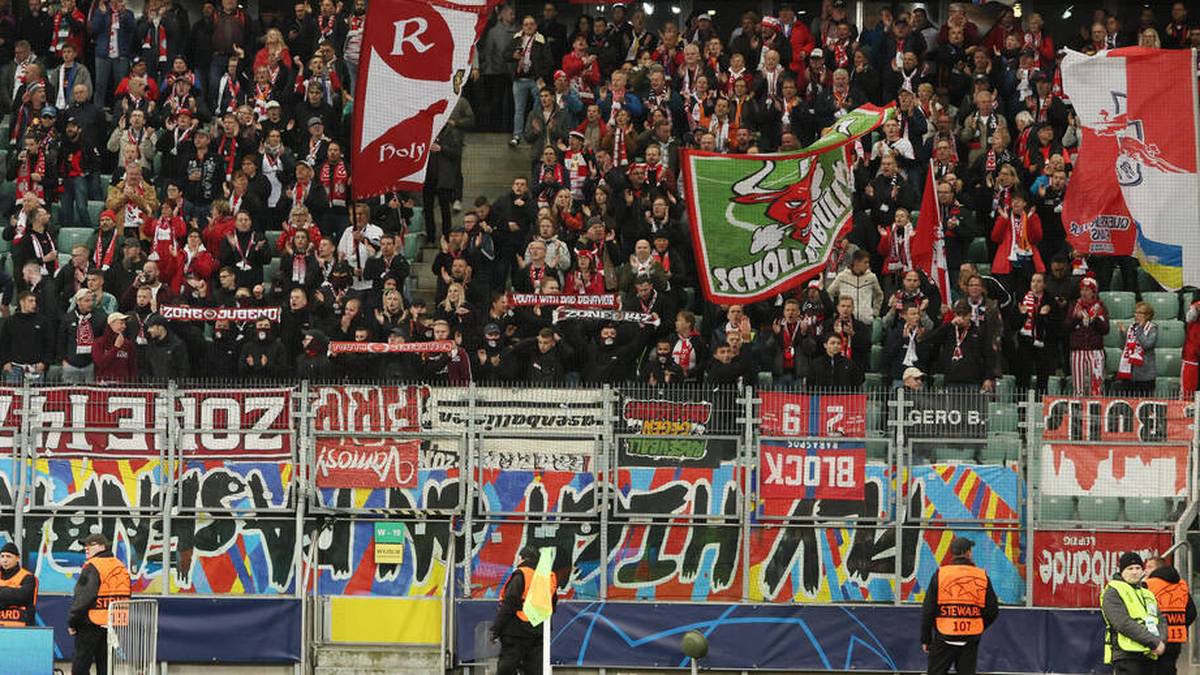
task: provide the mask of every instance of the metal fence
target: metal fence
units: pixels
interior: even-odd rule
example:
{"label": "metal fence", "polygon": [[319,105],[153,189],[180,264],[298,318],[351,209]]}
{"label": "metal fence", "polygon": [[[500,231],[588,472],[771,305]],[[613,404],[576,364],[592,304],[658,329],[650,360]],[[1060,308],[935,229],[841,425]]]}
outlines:
{"label": "metal fence", "polygon": [[[929,573],[946,560],[951,537],[971,538],[1004,603],[1070,605],[1110,562],[1084,557],[1120,546],[1163,551],[1185,530],[1182,514],[1195,503],[1196,404],[1163,399],[1039,397],[1025,393],[789,390],[707,386],[572,388],[381,386],[168,386],[160,388],[53,387],[0,390],[0,536],[21,541],[29,564],[44,556],[43,591],[67,591],[82,559],[78,540],[93,530],[106,533],[134,572],[134,591],[154,593],[332,595],[343,594],[497,596],[522,546],[556,546],[566,593],[575,598],[789,602],[918,602]],[[396,522],[405,534],[402,563],[375,560],[376,526]],[[1097,571],[1081,578],[1082,559]]]}

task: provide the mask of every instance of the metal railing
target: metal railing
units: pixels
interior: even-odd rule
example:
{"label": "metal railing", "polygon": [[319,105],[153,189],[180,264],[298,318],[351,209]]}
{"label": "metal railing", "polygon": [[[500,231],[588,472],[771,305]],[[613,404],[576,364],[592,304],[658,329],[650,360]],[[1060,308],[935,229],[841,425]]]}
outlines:
{"label": "metal railing", "polygon": [[[1162,399],[1084,399],[1016,393],[770,390],[708,386],[555,388],[338,385],[242,386],[146,388],[31,387],[0,390],[0,478],[7,480],[0,516],[29,555],[50,557],[44,591],[68,591],[69,574],[83,562],[76,541],[90,531],[107,533],[135,571],[135,589],[167,593],[342,594],[368,557],[374,522],[392,519],[408,526],[408,564],[354,579],[353,592],[399,595],[443,589],[467,597],[495,596],[522,545],[554,545],[571,568],[565,588],[574,597],[786,601],[915,602],[922,596],[921,578],[944,558],[950,536],[969,536],[1003,582],[1005,603],[1033,603],[1035,538],[1040,532],[1155,530],[1181,541],[1196,513],[1195,417],[1200,406]],[[214,579],[197,561],[232,549],[241,557],[237,579]],[[451,586],[432,577],[431,559],[443,560],[453,547],[458,574]]]}

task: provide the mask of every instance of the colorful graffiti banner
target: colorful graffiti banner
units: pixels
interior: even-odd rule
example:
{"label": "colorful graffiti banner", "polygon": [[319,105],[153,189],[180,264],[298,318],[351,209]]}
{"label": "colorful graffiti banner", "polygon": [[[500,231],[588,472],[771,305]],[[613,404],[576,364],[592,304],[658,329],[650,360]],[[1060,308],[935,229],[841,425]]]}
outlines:
{"label": "colorful graffiti banner", "polygon": [[1117,497],[1134,495],[1142,497],[1183,497],[1186,491],[1189,447],[1193,437],[1193,418],[1190,402],[1117,398],[1067,398],[1047,397],[1044,401],[1044,426],[1040,476],[1041,490],[1046,494],[1069,496]]}
{"label": "colorful graffiti banner", "polygon": [[1072,531],[1035,531],[1033,539],[1033,550],[1035,570],[1032,591],[1033,603],[1038,606],[1052,607],[1093,608],[1097,606],[1102,588],[1119,570],[1119,558],[1124,552],[1135,551],[1144,558],[1155,557],[1172,546],[1173,534],[1164,531],[1144,532],[1102,532],[1076,530]]}

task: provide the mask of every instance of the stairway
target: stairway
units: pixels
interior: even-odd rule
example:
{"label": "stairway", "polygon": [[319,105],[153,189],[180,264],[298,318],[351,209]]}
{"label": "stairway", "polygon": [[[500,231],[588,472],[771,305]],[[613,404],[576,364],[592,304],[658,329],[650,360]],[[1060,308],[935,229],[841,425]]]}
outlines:
{"label": "stairway", "polygon": [[314,675],[428,675],[444,672],[442,656],[438,648],[402,647],[348,645],[320,645],[315,650],[315,660]]}
{"label": "stairway", "polygon": [[[508,191],[514,178],[521,176],[528,177],[531,168],[529,147],[524,144],[514,149],[508,146],[509,135],[504,133],[468,132],[465,136],[463,163],[464,186],[462,204],[464,209],[472,208],[477,196],[486,196],[490,202]],[[409,288],[413,298],[421,298],[432,304],[437,286],[431,267],[432,263],[438,252],[437,243],[427,241],[414,260],[410,260],[412,270]],[[461,213],[454,213],[453,224],[461,224]]]}

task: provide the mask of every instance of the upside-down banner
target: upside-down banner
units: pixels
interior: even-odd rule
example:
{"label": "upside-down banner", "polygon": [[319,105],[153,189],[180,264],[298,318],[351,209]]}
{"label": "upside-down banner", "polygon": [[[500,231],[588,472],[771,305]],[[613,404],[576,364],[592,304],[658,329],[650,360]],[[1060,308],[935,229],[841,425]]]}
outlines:
{"label": "upside-down banner", "polygon": [[1186,285],[1200,285],[1200,234],[1194,226],[1193,216],[1200,208],[1200,169],[1197,162],[1196,71],[1192,51],[1127,48],[1101,52],[1091,58],[1069,50],[1062,65],[1063,85],[1081,122],[1080,151],[1065,199],[1062,218],[1071,247],[1086,254],[1139,256],[1143,267],[1165,287],[1176,290]]}
{"label": "upside-down banner", "polygon": [[395,190],[421,190],[433,145],[458,102],[471,67],[472,48],[487,18],[487,12],[498,0],[392,0],[370,4],[366,20],[355,96],[352,134],[354,170],[353,193],[359,199]]}
{"label": "upside-down banner", "polygon": [[895,110],[867,105],[843,116],[823,138],[797,153],[773,155],[732,155],[684,150],[683,175],[699,270],[707,270],[700,277],[707,300],[726,303],[755,302],[797,286],[822,270],[836,242],[850,227],[854,185],[848,146],[855,140],[879,127]]}

